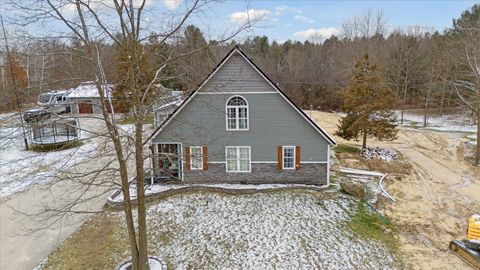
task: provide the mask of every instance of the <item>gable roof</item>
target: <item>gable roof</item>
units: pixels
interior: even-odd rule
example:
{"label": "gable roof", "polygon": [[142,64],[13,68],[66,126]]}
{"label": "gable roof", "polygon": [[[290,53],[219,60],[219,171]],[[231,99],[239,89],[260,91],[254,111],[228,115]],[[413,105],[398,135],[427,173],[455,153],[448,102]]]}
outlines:
{"label": "gable roof", "polygon": [[237,44],[219,63],[207,77],[200,84],[197,89],[193,91],[173,113],[149,136],[145,143],[149,141],[159,133],[167,125],[171,122],[171,121],[202,88],[229,59],[233,55],[237,53],[243,57],[247,63],[249,63],[281,96],[319,133],[332,145],[337,145],[334,139],[310,118],[306,114],[303,110],[296,105],[271,79],[240,49]]}

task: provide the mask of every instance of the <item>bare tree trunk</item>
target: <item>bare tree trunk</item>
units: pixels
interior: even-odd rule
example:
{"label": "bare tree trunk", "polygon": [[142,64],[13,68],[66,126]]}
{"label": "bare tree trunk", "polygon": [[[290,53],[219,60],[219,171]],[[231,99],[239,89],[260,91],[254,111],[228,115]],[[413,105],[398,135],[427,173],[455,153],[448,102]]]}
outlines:
{"label": "bare tree trunk", "polygon": [[479,166],[480,162],[480,78],[477,78],[477,100],[476,115],[477,135],[476,153],[475,158],[474,164]]}
{"label": "bare tree trunk", "polygon": [[30,72],[30,47],[28,44],[27,48],[26,57],[26,68],[27,84],[27,101],[30,101],[30,88],[31,84],[30,79],[31,79]]}
{"label": "bare tree trunk", "polygon": [[440,105],[440,115],[443,115],[444,105],[445,100],[445,96],[446,88],[445,81],[443,81],[442,84],[442,89]]}
{"label": "bare tree trunk", "polygon": [[45,65],[45,57],[46,56],[42,55],[42,64],[40,80],[39,89],[39,94],[43,93],[42,92],[43,84],[44,75]]}
{"label": "bare tree trunk", "polygon": [[424,128],[427,127],[428,123],[429,111],[429,100],[430,90],[427,90],[427,92],[425,98],[425,102],[424,115],[423,126]]}
{"label": "bare tree trunk", "polygon": [[406,68],[406,72],[404,80],[403,98],[402,100],[401,113],[401,123],[403,126],[404,120],[404,113],[406,101],[407,92],[408,76],[408,68]]}
{"label": "bare tree trunk", "polygon": [[149,269],[148,261],[147,244],[146,208],[145,205],[145,196],[144,192],[145,178],[143,156],[143,138],[142,134],[143,128],[143,114],[139,108],[139,114],[137,115],[141,120],[136,120],[135,131],[135,151],[136,171],[137,193],[137,201],[138,223],[138,235],[139,239],[138,248],[138,270],[145,270]]}
{"label": "bare tree trunk", "polygon": [[427,89],[426,88],[425,99],[424,116],[423,125],[424,129],[428,125],[429,109],[430,95],[433,85],[433,67],[430,76],[430,78]]}
{"label": "bare tree trunk", "polygon": [[365,149],[367,146],[367,133],[366,129],[364,129],[363,134],[363,135],[362,149]]}

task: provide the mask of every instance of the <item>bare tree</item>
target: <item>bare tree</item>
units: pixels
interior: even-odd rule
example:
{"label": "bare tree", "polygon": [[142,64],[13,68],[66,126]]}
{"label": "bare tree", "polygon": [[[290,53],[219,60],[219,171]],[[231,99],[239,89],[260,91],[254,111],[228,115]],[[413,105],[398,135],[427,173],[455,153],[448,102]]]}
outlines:
{"label": "bare tree", "polygon": [[[208,0],[196,0],[184,2],[183,11],[169,14],[155,26],[158,32],[152,35],[147,29],[153,27],[145,18],[149,12],[148,1],[116,0],[109,2],[76,0],[68,1],[58,0],[34,1],[17,1],[10,3],[22,12],[23,20],[33,23],[45,20],[54,20],[61,23],[67,30],[65,34],[78,41],[77,49],[81,49],[81,57],[88,71],[87,76],[92,78],[100,97],[102,113],[101,118],[106,128],[106,133],[96,135],[106,137],[108,143],[112,145],[115,153],[115,175],[120,178],[120,184],[124,199],[124,211],[126,219],[133,269],[148,269],[145,194],[144,188],[146,176],[144,167],[146,158],[144,146],[144,130],[146,111],[159,97],[155,86],[164,80],[164,71],[168,64],[182,57],[187,57],[193,53],[206,47],[206,43],[199,48],[193,48],[176,55],[173,49],[160,61],[147,71],[142,68],[142,64],[149,56],[143,42],[156,39],[155,46],[164,46],[176,41],[184,29],[190,17],[195,13],[202,12],[204,7],[212,1]],[[129,93],[134,127],[133,136],[125,135],[118,124],[118,120],[113,113],[113,104],[106,91],[108,81],[101,46],[107,42],[112,43],[127,56],[124,65],[126,77],[122,82]],[[229,40],[245,29],[253,25],[256,20],[250,20],[229,30],[217,41],[221,43]],[[136,189],[136,207],[131,203],[129,175],[134,173]],[[78,198],[61,209],[46,209],[54,214],[70,212],[80,199]],[[100,170],[80,173],[91,179],[101,171]],[[144,73],[151,74],[149,81],[144,80]],[[108,186],[105,182],[99,182],[93,186]],[[92,180],[82,183],[92,186]],[[137,220],[133,216],[134,209],[137,213]],[[132,167],[128,164],[132,156]],[[107,165],[103,170],[110,170]]]}
{"label": "bare tree", "polygon": [[476,152],[474,162],[476,165],[480,164],[480,46],[477,44],[480,39],[480,5],[475,5],[469,10],[463,12],[460,18],[453,21],[453,28],[448,32],[457,50],[458,60],[461,72],[452,83],[455,88],[457,94],[466,107],[470,110],[474,117],[477,127],[477,139]]}

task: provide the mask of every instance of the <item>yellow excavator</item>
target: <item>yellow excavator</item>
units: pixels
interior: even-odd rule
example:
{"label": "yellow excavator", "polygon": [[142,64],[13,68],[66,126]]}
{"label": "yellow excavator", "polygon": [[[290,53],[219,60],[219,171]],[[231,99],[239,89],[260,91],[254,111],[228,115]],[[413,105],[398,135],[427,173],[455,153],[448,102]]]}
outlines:
{"label": "yellow excavator", "polygon": [[474,267],[480,270],[480,215],[476,214],[469,218],[469,223],[467,231],[467,239],[463,240],[455,240],[451,241],[448,248],[458,256]]}

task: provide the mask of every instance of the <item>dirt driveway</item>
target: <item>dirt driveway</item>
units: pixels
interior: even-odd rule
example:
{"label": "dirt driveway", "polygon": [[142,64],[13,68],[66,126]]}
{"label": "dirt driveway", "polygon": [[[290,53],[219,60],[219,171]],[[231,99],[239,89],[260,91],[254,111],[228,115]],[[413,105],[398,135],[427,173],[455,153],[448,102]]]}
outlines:
{"label": "dirt driveway", "polygon": [[[467,218],[474,213],[480,213],[480,168],[475,168],[463,160],[463,144],[461,139],[453,134],[424,130],[405,129],[400,130],[397,141],[387,143],[370,141],[369,146],[389,147],[401,152],[411,162],[413,169],[411,174],[398,179],[387,178],[388,188],[397,201],[388,205],[386,210],[388,214],[398,226],[402,252],[406,257],[406,262],[414,269],[472,269],[448,251],[448,244],[450,240],[465,237]],[[312,112],[312,118],[331,134],[335,131],[340,117],[334,113]],[[347,143],[340,138],[336,138],[338,143]]]}

